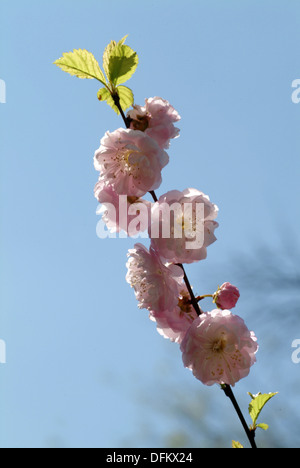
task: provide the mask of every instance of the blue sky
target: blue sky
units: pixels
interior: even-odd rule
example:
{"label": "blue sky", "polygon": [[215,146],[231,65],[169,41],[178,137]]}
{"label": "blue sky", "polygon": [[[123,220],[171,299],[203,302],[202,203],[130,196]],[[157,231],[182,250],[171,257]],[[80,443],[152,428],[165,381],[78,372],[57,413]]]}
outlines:
{"label": "blue sky", "polygon": [[[122,121],[107,105],[97,101],[98,84],[92,80],[79,80],[64,73],[52,64],[63,53],[80,47],[92,51],[100,63],[104,48],[111,39],[118,40],[128,33],[127,43],[139,54],[139,67],[127,85],[133,89],[136,104],[143,104],[145,98],[157,95],[169,100],[181,115],[180,138],[173,141],[169,150],[170,163],[164,170],[159,195],[169,190],[194,187],[208,194],[219,207],[218,241],[209,248],[207,261],[186,267],[196,292],[213,292],[219,283],[232,280],[225,275],[236,255],[249,254],[262,242],[275,249],[283,242],[288,245],[300,228],[297,204],[299,197],[299,141],[300,105],[292,102],[292,81],[300,78],[299,42],[300,38],[300,6],[298,1],[269,0],[235,1],[196,0],[122,1],[32,1],[2,0],[0,7],[0,78],[6,82],[6,104],[0,103],[1,199],[1,301],[0,336],[7,344],[7,363],[0,366],[0,447],[115,447],[135,435],[141,413],[145,426],[151,410],[139,406],[137,395],[156,381],[153,398],[158,400],[164,388],[164,373],[158,371],[173,355],[172,368],[181,384],[190,385],[192,375],[182,367],[178,347],[160,338],[144,311],[139,311],[132,291],[125,281],[126,252],[136,242],[131,239],[97,239],[97,203],[92,194],[98,176],[93,167],[93,156],[105,132],[123,126]],[[245,392],[284,390],[283,382],[266,380],[266,368],[276,369],[277,364],[263,347],[274,332],[271,323],[267,335],[261,338],[260,359],[248,379],[235,390],[237,398],[246,405]],[[299,329],[286,336],[282,357],[288,382],[300,370],[290,360],[290,342],[300,336]],[[200,391],[216,402],[221,414],[233,415],[218,388],[207,389],[195,381]],[[158,414],[154,424],[158,432],[165,430],[166,420]],[[248,314],[249,329],[256,320]],[[242,298],[238,314],[242,316],[244,303]],[[154,443],[150,437],[143,445]],[[277,407],[283,411],[283,400]]]}

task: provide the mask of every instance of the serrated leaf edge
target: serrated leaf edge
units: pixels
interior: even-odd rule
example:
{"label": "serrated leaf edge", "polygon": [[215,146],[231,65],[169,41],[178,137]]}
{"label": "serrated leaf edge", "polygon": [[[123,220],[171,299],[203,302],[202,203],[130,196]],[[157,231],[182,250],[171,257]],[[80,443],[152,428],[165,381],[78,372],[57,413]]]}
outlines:
{"label": "serrated leaf edge", "polygon": [[[87,76],[83,77],[77,77],[80,78],[86,78],[95,79],[102,83],[105,87],[106,85],[105,77],[102,71],[98,62],[92,53],[85,49],[73,49],[73,52],[64,52],[62,57],[53,62],[53,63],[64,71],[68,73],[68,71],[63,68],[67,68],[78,72]],[[99,69],[101,77],[82,69],[77,66],[74,66],[61,62],[68,57],[69,59],[73,53],[78,59],[84,60],[81,54],[83,52],[89,54],[91,58],[93,58],[95,62],[93,65],[97,65]],[[73,76],[77,76],[75,72],[74,75],[70,74]],[[102,79],[103,76],[104,82]]]}

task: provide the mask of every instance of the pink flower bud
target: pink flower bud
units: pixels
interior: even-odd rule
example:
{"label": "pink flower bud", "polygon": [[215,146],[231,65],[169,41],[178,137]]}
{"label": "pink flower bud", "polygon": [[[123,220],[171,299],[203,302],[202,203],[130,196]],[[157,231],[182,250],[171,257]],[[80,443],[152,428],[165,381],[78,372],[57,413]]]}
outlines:
{"label": "pink flower bud", "polygon": [[227,309],[231,310],[230,309],[234,308],[240,296],[239,289],[228,282],[225,282],[214,294],[214,301],[218,308],[223,310]]}

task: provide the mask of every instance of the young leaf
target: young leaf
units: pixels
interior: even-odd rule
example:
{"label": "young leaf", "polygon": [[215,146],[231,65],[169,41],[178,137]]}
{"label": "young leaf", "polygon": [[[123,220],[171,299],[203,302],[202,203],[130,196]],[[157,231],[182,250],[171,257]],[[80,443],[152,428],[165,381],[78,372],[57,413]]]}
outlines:
{"label": "young leaf", "polygon": [[123,45],[127,37],[127,35],[126,35],[117,43],[116,41],[112,40],[106,47],[103,54],[103,67],[107,77],[110,82],[109,75],[109,58],[114,48],[118,45]]}
{"label": "young leaf", "polygon": [[118,44],[110,53],[108,66],[109,76],[108,74],[110,80],[114,85],[118,85],[125,82],[132,76],[136,69],[138,64],[138,57],[136,53],[129,46],[122,44]]}
{"label": "young leaf", "polygon": [[240,449],[244,448],[241,443],[240,443],[237,441],[232,440],[232,448],[239,449]]}
{"label": "young leaf", "polygon": [[117,91],[120,99],[120,105],[123,110],[125,110],[132,106],[134,99],[133,93],[131,89],[123,85],[121,85],[117,87]]}
{"label": "young leaf", "polygon": [[[134,99],[132,91],[128,88],[124,86],[119,86],[115,89],[115,93],[118,93],[120,105],[122,109],[124,111],[132,105]],[[106,88],[101,88],[98,92],[97,96],[100,101],[106,101],[108,105],[110,105],[114,111],[118,114],[120,113],[119,110],[115,104],[115,103],[110,91],[105,87]]]}
{"label": "young leaf", "polygon": [[92,53],[86,50],[78,49],[74,49],[73,52],[63,53],[63,57],[55,61],[54,64],[61,68],[64,71],[70,74],[79,78],[96,79],[105,85],[106,81],[103,73],[100,68],[99,64]]}
{"label": "young leaf", "polygon": [[123,45],[128,36],[129,35],[126,35],[119,41],[118,45]]}
{"label": "young leaf", "polygon": [[279,392],[275,392],[275,393],[262,394],[260,393],[256,395],[248,394],[251,396],[252,400],[249,405],[249,413],[252,419],[254,427],[255,425],[256,427],[256,422],[259,415],[266,403],[274,396]]}
{"label": "young leaf", "polygon": [[114,87],[118,85],[127,81],[132,75],[135,71],[138,63],[138,57],[136,53],[128,46],[124,44],[127,37],[128,36],[124,36],[118,43],[115,41],[111,41],[105,49],[103,56],[103,67],[106,74],[108,80]]}
{"label": "young leaf", "polygon": [[103,101],[108,100],[111,95],[110,91],[105,87],[99,90],[97,94],[98,100]]}
{"label": "young leaf", "polygon": [[105,87],[106,88],[102,88],[98,91],[97,96],[99,101],[106,101],[109,106],[118,114],[119,114],[119,110],[118,109],[115,105],[114,101],[109,90]]}
{"label": "young leaf", "polygon": [[108,79],[109,81],[109,58],[112,51],[116,46],[117,44],[116,42],[112,40],[106,47],[103,54],[103,68],[105,72]]}
{"label": "young leaf", "polygon": [[261,424],[257,424],[256,427],[258,427],[264,430],[266,430],[270,427],[268,425],[264,423],[259,423]]}

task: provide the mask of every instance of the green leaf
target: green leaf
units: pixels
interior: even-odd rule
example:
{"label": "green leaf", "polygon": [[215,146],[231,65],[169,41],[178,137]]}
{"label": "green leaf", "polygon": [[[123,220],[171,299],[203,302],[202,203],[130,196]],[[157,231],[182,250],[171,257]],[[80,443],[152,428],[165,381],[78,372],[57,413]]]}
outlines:
{"label": "green leaf", "polygon": [[[134,99],[133,94],[131,89],[122,85],[121,86],[116,87],[114,93],[118,93],[120,101],[120,105],[122,109],[124,111],[130,107],[133,103]],[[105,87],[106,88],[101,88],[98,92],[97,96],[100,101],[106,101],[109,106],[118,114],[120,113],[119,110],[115,104],[112,96],[110,91]]]}
{"label": "green leaf", "polygon": [[103,56],[103,67],[107,77],[108,81],[114,86],[116,86],[127,81],[131,77],[135,71],[138,63],[138,57],[136,53],[129,46],[124,44],[127,37],[127,35],[118,42],[112,40],[105,49]]}
{"label": "green leaf", "polygon": [[106,83],[105,77],[97,61],[92,53],[86,50],[78,49],[74,49],[73,52],[63,53],[63,57],[55,61],[54,64],[61,68],[64,71],[70,74],[79,78],[92,79],[96,79],[105,85]]}
{"label": "green leaf", "polygon": [[116,41],[112,40],[106,47],[103,54],[103,67],[107,77],[109,81],[109,59],[112,52],[114,48],[118,45],[123,45],[125,41],[128,36],[126,35],[117,43]]}
{"label": "green leaf", "polygon": [[97,94],[98,100],[102,101],[106,101],[109,106],[118,114],[119,114],[119,111],[117,107],[116,107],[110,91],[105,87],[100,89]]}
{"label": "green leaf", "polygon": [[100,101],[104,101],[110,98],[108,97],[111,97],[111,94],[107,87],[103,87],[105,88],[102,88],[98,91],[97,96]]}
{"label": "green leaf", "polygon": [[241,443],[240,443],[237,441],[232,440],[232,448],[236,449],[240,449],[244,448]]}
{"label": "green leaf", "polygon": [[120,105],[123,110],[125,110],[132,106],[134,99],[133,93],[131,89],[123,85],[121,85],[117,87],[117,91],[120,99]]}
{"label": "green leaf", "polygon": [[110,55],[117,44],[116,42],[112,40],[106,47],[103,54],[103,68],[109,81],[109,59]]}
{"label": "green leaf", "polygon": [[138,57],[136,53],[129,46],[122,44],[115,47],[110,55],[109,60],[109,79],[114,85],[118,85],[127,81],[134,73],[137,67],[138,63]]}
{"label": "green leaf", "polygon": [[256,427],[258,427],[264,430],[266,430],[270,427],[268,425],[264,423],[259,423],[261,424],[257,424]]}
{"label": "green leaf", "polygon": [[122,45],[122,43],[123,45],[126,39],[127,39],[128,35],[125,35],[119,42],[118,44]]}
{"label": "green leaf", "polygon": [[275,396],[278,392],[274,392],[276,393],[272,393],[264,394],[259,393],[256,395],[252,395],[250,392],[249,395],[251,396],[252,400],[249,405],[249,413],[252,419],[254,425],[256,425],[256,422],[259,415],[265,405],[271,398]]}

